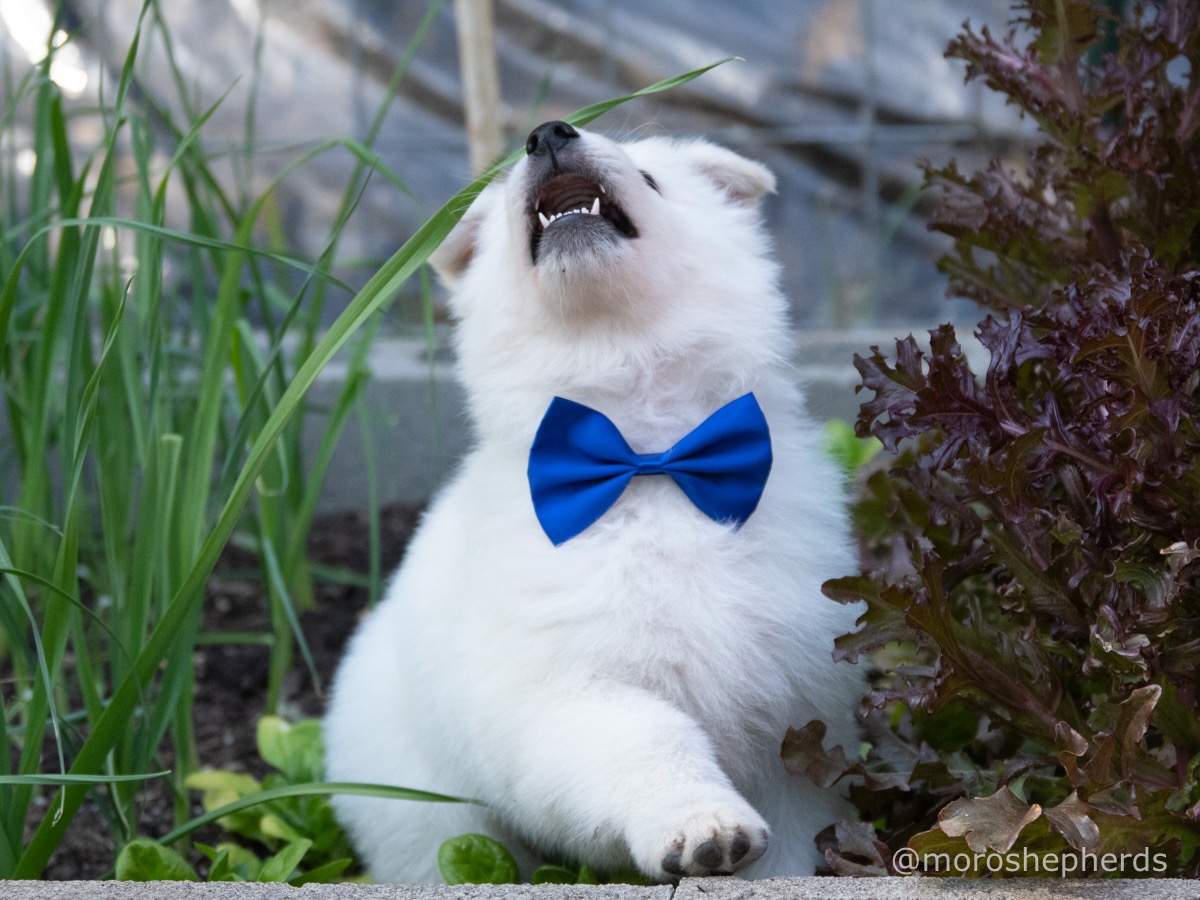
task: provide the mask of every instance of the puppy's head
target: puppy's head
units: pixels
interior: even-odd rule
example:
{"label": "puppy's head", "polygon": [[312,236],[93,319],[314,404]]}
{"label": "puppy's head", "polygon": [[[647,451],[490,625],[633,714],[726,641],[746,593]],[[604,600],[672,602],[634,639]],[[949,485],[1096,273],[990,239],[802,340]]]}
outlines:
{"label": "puppy's head", "polygon": [[693,318],[717,311],[735,313],[747,294],[774,296],[774,269],[767,256],[756,208],[761,197],[774,189],[774,178],[764,166],[704,141],[674,141],[657,138],[622,144],[554,120],[537,127],[528,137],[526,157],[513,168],[506,181],[489,186],[430,260],[445,282],[453,288],[452,309],[462,319],[470,319],[483,306],[491,314],[541,319],[550,327],[586,328],[590,324],[627,324],[643,329],[679,316]]}

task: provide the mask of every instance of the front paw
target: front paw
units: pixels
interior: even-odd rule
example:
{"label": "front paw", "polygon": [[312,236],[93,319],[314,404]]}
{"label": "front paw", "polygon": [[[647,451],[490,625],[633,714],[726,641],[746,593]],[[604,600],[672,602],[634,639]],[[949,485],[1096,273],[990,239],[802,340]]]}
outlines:
{"label": "front paw", "polygon": [[768,828],[762,818],[745,803],[695,811],[683,817],[681,824],[660,829],[652,847],[646,847],[639,862],[647,874],[660,880],[671,881],[683,876],[729,875],[760,858],[767,848]]}

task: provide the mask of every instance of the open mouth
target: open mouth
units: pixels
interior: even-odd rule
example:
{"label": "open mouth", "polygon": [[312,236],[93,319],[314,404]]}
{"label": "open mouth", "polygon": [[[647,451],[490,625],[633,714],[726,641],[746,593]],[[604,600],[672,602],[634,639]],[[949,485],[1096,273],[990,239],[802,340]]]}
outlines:
{"label": "open mouth", "polygon": [[622,209],[611,200],[607,188],[599,182],[578,174],[559,174],[548,179],[538,191],[531,213],[531,255],[536,264],[542,237],[558,229],[595,228],[612,229],[627,238],[637,237],[637,231]]}

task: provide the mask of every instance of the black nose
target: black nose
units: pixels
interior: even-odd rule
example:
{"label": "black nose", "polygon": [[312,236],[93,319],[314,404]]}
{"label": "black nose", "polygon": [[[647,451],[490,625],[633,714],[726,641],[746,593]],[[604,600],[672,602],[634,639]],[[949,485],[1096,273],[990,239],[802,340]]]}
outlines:
{"label": "black nose", "polygon": [[533,130],[527,140],[526,147],[527,155],[532,156],[548,153],[553,157],[568,145],[570,141],[579,138],[579,132],[567,122],[556,120],[544,123]]}

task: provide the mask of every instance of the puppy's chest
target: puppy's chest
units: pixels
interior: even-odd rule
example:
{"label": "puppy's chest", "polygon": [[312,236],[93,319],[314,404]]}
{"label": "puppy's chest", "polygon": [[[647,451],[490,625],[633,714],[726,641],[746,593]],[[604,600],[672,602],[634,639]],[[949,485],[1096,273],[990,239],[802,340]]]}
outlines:
{"label": "puppy's chest", "polygon": [[670,484],[633,485],[601,530],[580,555],[576,579],[558,599],[567,615],[554,637],[565,664],[589,667],[599,676],[639,685],[692,709],[708,708],[731,696],[746,697],[752,683],[787,658],[787,630],[777,627],[787,612],[777,606],[791,593],[779,583],[778,570],[748,546],[756,538],[698,518],[672,497]]}

